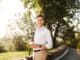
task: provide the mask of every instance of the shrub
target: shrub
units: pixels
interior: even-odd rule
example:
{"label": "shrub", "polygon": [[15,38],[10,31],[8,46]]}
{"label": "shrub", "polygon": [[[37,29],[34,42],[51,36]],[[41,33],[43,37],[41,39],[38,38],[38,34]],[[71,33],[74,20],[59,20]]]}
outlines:
{"label": "shrub", "polygon": [[7,52],[7,49],[6,51],[4,44],[3,46],[1,42],[0,44],[0,52]]}
{"label": "shrub", "polygon": [[27,50],[26,43],[26,41],[25,43],[19,35],[17,38],[16,36],[13,40],[13,43],[16,51],[17,50],[18,51]]}
{"label": "shrub", "polygon": [[77,45],[77,49],[80,49],[80,40]]}

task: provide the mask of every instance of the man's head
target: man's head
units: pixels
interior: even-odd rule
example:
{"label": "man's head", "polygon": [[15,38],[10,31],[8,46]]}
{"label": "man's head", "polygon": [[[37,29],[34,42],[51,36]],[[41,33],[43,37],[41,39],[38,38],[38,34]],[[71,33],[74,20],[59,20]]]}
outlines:
{"label": "man's head", "polygon": [[38,27],[42,27],[44,24],[44,16],[42,15],[38,15],[37,18],[37,22],[36,22]]}

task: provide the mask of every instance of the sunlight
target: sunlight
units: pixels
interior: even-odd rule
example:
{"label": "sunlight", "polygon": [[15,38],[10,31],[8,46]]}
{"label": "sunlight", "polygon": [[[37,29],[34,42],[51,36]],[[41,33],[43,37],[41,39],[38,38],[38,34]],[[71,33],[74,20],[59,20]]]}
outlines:
{"label": "sunlight", "polygon": [[[14,26],[15,30],[19,30],[17,24],[16,23],[18,19],[19,18],[15,18],[15,15],[20,14],[21,17],[23,14],[23,10],[24,12],[23,6],[20,0],[1,0],[0,5],[0,37],[2,37],[6,35],[7,35],[7,32],[10,36],[12,32],[13,31],[10,32],[8,25],[9,24],[13,26]],[[19,20],[21,18],[20,16]]]}

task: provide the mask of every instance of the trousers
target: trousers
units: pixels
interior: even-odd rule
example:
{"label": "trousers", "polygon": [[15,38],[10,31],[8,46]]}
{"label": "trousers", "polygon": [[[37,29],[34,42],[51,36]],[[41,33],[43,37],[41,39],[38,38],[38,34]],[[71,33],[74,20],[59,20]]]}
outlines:
{"label": "trousers", "polygon": [[38,52],[33,52],[33,60],[46,60],[47,56],[47,52],[45,51],[40,51]]}

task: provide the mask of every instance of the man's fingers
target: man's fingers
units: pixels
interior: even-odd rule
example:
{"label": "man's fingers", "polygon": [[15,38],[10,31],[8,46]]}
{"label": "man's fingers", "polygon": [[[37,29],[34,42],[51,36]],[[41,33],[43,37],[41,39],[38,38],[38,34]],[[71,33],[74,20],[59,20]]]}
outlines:
{"label": "man's fingers", "polygon": [[46,46],[41,46],[42,49],[46,49]]}
{"label": "man's fingers", "polygon": [[36,44],[32,44],[31,47],[33,48],[37,48],[40,47]]}

